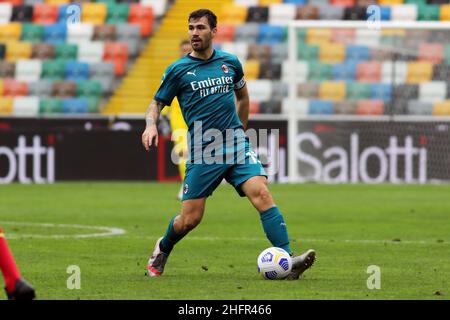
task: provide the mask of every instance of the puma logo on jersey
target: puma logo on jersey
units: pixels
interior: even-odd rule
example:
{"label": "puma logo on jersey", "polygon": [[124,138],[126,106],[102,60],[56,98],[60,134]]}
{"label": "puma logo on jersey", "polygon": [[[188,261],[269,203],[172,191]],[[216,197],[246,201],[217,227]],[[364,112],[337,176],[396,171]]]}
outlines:
{"label": "puma logo on jersey", "polygon": [[194,72],[187,72],[187,75],[191,75],[196,76],[196,70],[192,71]]}

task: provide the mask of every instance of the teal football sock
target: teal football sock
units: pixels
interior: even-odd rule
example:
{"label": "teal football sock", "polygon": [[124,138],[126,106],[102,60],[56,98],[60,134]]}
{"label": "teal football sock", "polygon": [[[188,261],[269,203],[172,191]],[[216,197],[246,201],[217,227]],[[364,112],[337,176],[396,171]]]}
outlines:
{"label": "teal football sock", "polygon": [[181,240],[186,234],[179,234],[174,230],[174,226],[173,226],[176,215],[170,221],[166,232],[161,242],[160,243],[160,250],[166,254],[170,254],[175,244]]}
{"label": "teal football sock", "polygon": [[275,206],[259,214],[262,222],[263,228],[265,232],[267,237],[273,246],[281,248],[285,250],[290,254],[291,254],[287,229],[285,222],[281,213],[278,208]]}

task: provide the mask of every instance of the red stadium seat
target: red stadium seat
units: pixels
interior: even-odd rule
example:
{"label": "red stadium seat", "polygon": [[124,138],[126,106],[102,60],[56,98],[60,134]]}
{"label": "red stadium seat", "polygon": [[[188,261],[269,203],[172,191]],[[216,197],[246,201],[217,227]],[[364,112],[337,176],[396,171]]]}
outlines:
{"label": "red stadium seat", "polygon": [[356,0],[332,0],[330,1],[331,5],[335,6],[348,7],[354,7],[356,4]]}
{"label": "red stadium seat", "polygon": [[231,25],[218,24],[218,31],[215,38],[215,41],[219,43],[224,42],[233,42],[235,37],[235,26]]}
{"label": "red stadium seat", "polygon": [[249,113],[252,114],[256,114],[260,113],[260,103],[256,101],[251,101],[249,107]]}
{"label": "red stadium seat", "polygon": [[434,64],[442,64],[442,63],[444,59],[444,45],[440,43],[421,43],[419,46],[418,60],[420,60],[430,62]]}
{"label": "red stadium seat", "polygon": [[28,93],[28,86],[26,82],[18,81],[10,79],[5,79],[3,85],[4,89],[3,95],[6,96],[26,96]]}
{"label": "red stadium seat", "polygon": [[58,7],[55,5],[45,4],[41,4],[39,3],[34,6],[33,18],[33,22],[37,24],[53,24],[57,22],[59,11]]}
{"label": "red stadium seat", "polygon": [[354,29],[333,29],[331,33],[331,41],[343,44],[354,44],[356,35],[356,30]]}
{"label": "red stadium seat", "polygon": [[357,67],[357,72],[356,76],[358,81],[365,82],[380,82],[381,80],[381,72],[382,68],[380,62],[372,61],[370,62],[363,62],[358,64]]}
{"label": "red stadium seat", "polygon": [[143,6],[139,4],[131,4],[129,13],[128,22],[132,24],[139,24],[141,28],[140,30],[143,37],[151,35],[153,30],[154,16],[153,8],[148,6]]}
{"label": "red stadium seat", "polygon": [[105,51],[104,60],[112,62],[114,65],[114,72],[116,76],[125,74],[128,58],[128,46],[126,43],[116,42],[105,42]]}
{"label": "red stadium seat", "polygon": [[383,115],[384,113],[384,104],[383,100],[360,100],[357,105],[356,114],[361,115]]}

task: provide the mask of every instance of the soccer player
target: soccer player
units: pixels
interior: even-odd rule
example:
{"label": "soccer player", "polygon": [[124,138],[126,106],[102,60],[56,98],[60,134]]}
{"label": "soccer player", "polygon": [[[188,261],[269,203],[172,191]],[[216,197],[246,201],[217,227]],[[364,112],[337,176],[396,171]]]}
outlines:
{"label": "soccer player", "polygon": [[5,282],[5,289],[8,299],[13,300],[31,300],[35,298],[35,292],[33,288],[22,278],[9,248],[2,228],[0,226],[0,269],[3,275]]}
{"label": "soccer player", "polygon": [[[214,49],[212,41],[217,32],[217,19],[214,13],[206,9],[201,9],[191,13],[188,19],[189,37],[193,51],[168,67],[157,92],[146,113],[146,128],[142,135],[142,143],[147,151],[153,146],[157,147],[158,139],[157,123],[162,107],[171,105],[173,98],[177,96],[185,120],[187,124],[190,141],[189,158],[186,168],[181,213],[171,219],[165,235],[157,240],[153,253],[149,259],[147,268],[149,276],[160,276],[163,272],[168,258],[175,244],[199,224],[203,216],[206,200],[221,182],[223,178],[234,187],[240,196],[247,197],[259,213],[263,228],[268,239],[273,246],[282,248],[293,256],[293,268],[287,279],[298,279],[303,272],[312,266],[315,260],[315,251],[311,249],[299,256],[294,256],[291,250],[285,221],[280,211],[274,202],[267,186],[267,174],[255,154],[244,131],[247,126],[249,107],[249,97],[241,63],[236,56]],[[220,142],[220,136],[209,140],[203,138],[214,131],[226,136],[231,129],[234,133],[231,141],[241,141],[234,144],[234,148],[229,148],[230,137]],[[211,157],[217,159],[221,156],[227,159],[225,163],[217,161],[211,162]]]}
{"label": "soccer player", "polygon": [[[171,107],[162,110],[161,115],[167,116],[170,120],[170,124],[172,135],[172,140],[174,141],[174,145],[173,150],[178,157],[178,166],[180,177],[183,182],[185,175],[186,161],[188,152],[187,137],[187,127],[182,114],[180,106],[178,102],[177,98],[175,98],[172,103]],[[192,50],[189,40],[183,40],[180,44],[180,56],[182,57],[191,52]],[[181,185],[180,190],[177,196],[178,201],[182,199],[183,191],[183,185]]]}

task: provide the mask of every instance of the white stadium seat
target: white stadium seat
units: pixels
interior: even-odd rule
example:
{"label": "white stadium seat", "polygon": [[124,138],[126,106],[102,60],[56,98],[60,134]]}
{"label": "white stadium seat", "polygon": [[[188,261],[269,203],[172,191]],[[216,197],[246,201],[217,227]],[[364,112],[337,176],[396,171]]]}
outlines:
{"label": "white stadium seat", "polygon": [[91,41],[94,32],[94,28],[92,24],[82,23],[78,23],[80,24],[72,24],[68,25],[67,38],[67,43],[72,44],[78,44],[83,42],[87,42]]}
{"label": "white stadium seat", "polygon": [[416,21],[418,16],[417,5],[415,4],[405,4],[403,5],[396,5],[391,7],[391,20],[394,21]]}
{"label": "white stadium seat", "polygon": [[222,44],[222,50],[226,52],[228,52],[237,56],[241,62],[241,63],[246,60],[247,60],[248,54],[248,44],[244,42],[226,42]]}
{"label": "white stadium seat", "polygon": [[35,96],[29,96],[25,97],[15,97],[13,103],[13,110],[12,114],[16,116],[37,116],[39,112],[39,97]]}
{"label": "white stadium seat", "polygon": [[268,80],[248,80],[247,83],[249,92],[250,100],[251,101],[261,102],[270,100],[272,95],[272,81]]}
{"label": "white stadium seat", "polygon": [[167,7],[167,0],[140,0],[140,4],[146,6],[151,6],[153,9],[154,13],[156,17],[160,17],[164,15],[166,11]]}
{"label": "white stadium seat", "polygon": [[309,108],[309,100],[304,98],[298,99],[291,99],[287,98],[282,100],[282,113],[287,114],[291,114],[289,113],[294,112],[297,114],[305,115],[308,114]]}
{"label": "white stadium seat", "polygon": [[258,0],[235,0],[234,3],[236,5],[248,7],[253,6],[258,6],[259,2]]}
{"label": "white stadium seat", "polygon": [[368,29],[357,29],[356,31],[356,35],[355,44],[360,45],[368,46],[370,48],[374,48],[379,46],[380,44],[381,31],[380,30]]}
{"label": "white stadium seat", "polygon": [[102,62],[103,57],[104,53],[104,42],[98,41],[95,41],[91,42],[83,42],[79,44],[77,60],[82,61],[80,62],[95,63]]}
{"label": "white stadium seat", "polygon": [[283,25],[283,26],[287,25],[290,21],[295,20],[296,14],[296,6],[293,4],[275,4],[270,6],[269,11],[269,23],[275,25]]}
{"label": "white stadium seat", "polygon": [[430,82],[426,82],[420,83],[419,88],[419,101],[426,102],[435,102],[442,101],[446,99],[447,89],[446,82],[442,81],[434,81]]}
{"label": "white stadium seat", "polygon": [[0,24],[5,24],[10,22],[12,14],[13,7],[12,4],[8,3],[0,3]]}
{"label": "white stadium seat", "polygon": [[395,62],[395,82],[393,78],[394,73],[393,66],[392,62],[388,61],[390,62],[383,62],[382,64],[382,68],[381,81],[384,83],[393,83],[398,84],[402,84],[406,82],[407,72],[407,62],[403,61],[401,61]]}
{"label": "white stadium seat", "polygon": [[289,62],[290,61],[284,61],[282,65],[282,77],[286,82],[290,81],[291,77],[293,76],[295,77],[295,81],[299,83],[307,81],[309,72],[309,65],[307,61],[299,61],[295,64],[294,68]]}
{"label": "white stadium seat", "polygon": [[34,81],[38,81],[40,78],[42,70],[42,61],[37,59],[33,59],[31,60],[18,60],[16,64],[15,74],[15,78],[16,80],[29,82]]}

